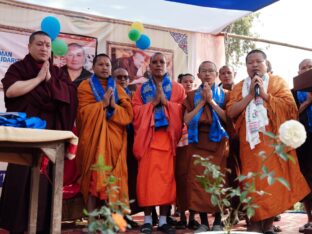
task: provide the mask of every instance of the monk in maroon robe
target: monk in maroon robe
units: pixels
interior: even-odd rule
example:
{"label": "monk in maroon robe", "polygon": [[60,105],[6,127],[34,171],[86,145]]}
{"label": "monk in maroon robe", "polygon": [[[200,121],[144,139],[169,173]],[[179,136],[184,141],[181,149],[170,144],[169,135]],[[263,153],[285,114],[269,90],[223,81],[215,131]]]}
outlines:
{"label": "monk in maroon robe", "polygon": [[[76,88],[68,79],[64,72],[55,67],[49,59],[51,54],[51,38],[45,33],[40,31],[32,34],[29,40],[29,54],[22,60],[11,65],[2,80],[5,94],[5,104],[8,112],[26,112],[28,117],[36,116],[46,121],[46,128],[56,130],[71,130],[76,116],[77,100]],[[0,203],[0,227],[6,229],[12,233],[24,233],[27,228],[28,218],[29,196],[31,168],[24,166],[9,164],[8,166]],[[50,224],[51,196],[51,185],[48,178],[51,173],[51,166],[48,164],[44,172],[40,176],[40,182],[38,212],[37,229],[38,233],[48,233]]]}

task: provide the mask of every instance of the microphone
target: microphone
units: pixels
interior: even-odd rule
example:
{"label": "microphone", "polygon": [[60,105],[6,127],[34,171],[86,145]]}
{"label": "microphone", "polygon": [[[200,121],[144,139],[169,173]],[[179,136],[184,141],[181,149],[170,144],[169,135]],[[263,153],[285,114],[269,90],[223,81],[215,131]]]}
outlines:
{"label": "microphone", "polygon": [[[255,94],[255,98],[259,96],[260,96],[260,89],[259,84],[256,84],[254,88]],[[255,72],[253,78],[256,76],[260,76],[261,75],[257,72]]]}

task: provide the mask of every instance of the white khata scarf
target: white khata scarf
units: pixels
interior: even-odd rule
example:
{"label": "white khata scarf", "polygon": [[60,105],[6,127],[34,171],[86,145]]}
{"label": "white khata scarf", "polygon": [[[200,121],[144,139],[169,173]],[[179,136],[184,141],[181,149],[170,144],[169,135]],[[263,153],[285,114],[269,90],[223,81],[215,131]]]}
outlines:
{"label": "white khata scarf", "polygon": [[[247,105],[245,116],[246,122],[246,138],[247,142],[249,142],[251,150],[252,149],[254,149],[257,144],[260,143],[259,134],[259,132],[263,132],[265,131],[265,127],[269,122],[267,114],[267,111],[263,104],[264,101],[260,96],[255,99],[251,99],[253,100]],[[244,81],[242,89],[242,94],[243,98],[248,95],[250,90],[251,78],[247,77]],[[262,78],[263,80],[263,87],[265,92],[267,92],[268,86],[269,78],[268,74],[264,74]]]}

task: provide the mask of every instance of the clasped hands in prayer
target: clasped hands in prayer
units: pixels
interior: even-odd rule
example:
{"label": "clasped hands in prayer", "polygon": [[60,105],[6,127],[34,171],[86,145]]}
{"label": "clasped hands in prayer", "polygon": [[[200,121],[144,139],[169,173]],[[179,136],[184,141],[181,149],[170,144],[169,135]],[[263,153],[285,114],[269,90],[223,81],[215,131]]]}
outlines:
{"label": "clasped hands in prayer", "polygon": [[201,100],[199,104],[201,107],[205,105],[206,104],[211,104],[213,100],[213,97],[211,88],[208,83],[209,82],[204,82],[202,91],[201,92],[202,99]]}
{"label": "clasped hands in prayer", "polygon": [[166,105],[167,104],[167,100],[162,87],[162,83],[160,81],[158,84],[157,82],[156,89],[156,94],[155,98],[152,102],[153,105],[156,106],[160,104],[162,105]]}
{"label": "clasped hands in prayer", "polygon": [[49,81],[51,77],[51,74],[49,69],[50,65],[49,61],[45,61],[43,64],[43,65],[40,70],[37,76],[40,80],[41,81]]}
{"label": "clasped hands in prayer", "polygon": [[114,95],[114,92],[112,88],[111,87],[109,88],[108,89],[103,96],[103,101],[102,99],[103,107],[104,109],[108,107],[109,106],[113,108],[117,107],[116,106]]}

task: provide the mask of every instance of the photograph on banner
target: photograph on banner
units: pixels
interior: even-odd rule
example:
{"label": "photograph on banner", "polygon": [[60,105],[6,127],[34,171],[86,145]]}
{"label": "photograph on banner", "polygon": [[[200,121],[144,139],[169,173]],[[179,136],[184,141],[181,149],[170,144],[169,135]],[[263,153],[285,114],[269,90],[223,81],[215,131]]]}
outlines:
{"label": "photograph on banner", "polygon": [[60,33],[57,38],[58,39],[62,40],[67,44],[68,48],[67,54],[63,56],[53,56],[53,62],[56,66],[61,67],[65,65],[70,66],[82,66],[88,71],[92,72],[92,62],[97,50],[97,38],[79,35],[74,34]]}
{"label": "photograph on banner", "polygon": [[149,66],[149,61],[151,56],[156,52],[161,52],[165,55],[167,64],[167,70],[170,77],[174,77],[173,63],[174,59],[174,54],[173,50],[170,50],[150,47],[150,48],[143,51],[139,49],[132,44],[124,43],[119,43],[108,41],[107,44],[107,48],[108,54],[112,60],[113,68],[114,69],[121,67],[127,70],[129,75],[131,84],[143,83],[148,79],[150,75]]}

